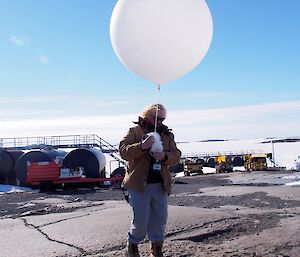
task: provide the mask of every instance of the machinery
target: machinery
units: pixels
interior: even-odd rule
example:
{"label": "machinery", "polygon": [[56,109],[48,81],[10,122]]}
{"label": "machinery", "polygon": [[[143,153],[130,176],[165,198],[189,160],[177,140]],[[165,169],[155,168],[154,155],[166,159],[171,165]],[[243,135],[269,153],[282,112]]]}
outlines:
{"label": "machinery", "polygon": [[87,178],[84,174],[85,172],[83,167],[77,167],[74,169],[63,167],[63,165],[57,162],[53,161],[44,161],[42,162],[27,162],[27,175],[26,182],[29,186],[38,188],[42,191],[50,191],[55,190],[55,188],[59,186],[63,187],[64,185],[71,184],[94,184],[106,182],[108,181],[113,182],[118,182],[123,180],[123,176],[117,176],[109,178]]}
{"label": "machinery", "polygon": [[224,155],[220,155],[215,157],[215,163],[216,173],[223,173],[232,172],[233,170],[233,164],[231,158],[231,156]]}
{"label": "machinery", "polygon": [[203,163],[195,162],[191,160],[187,159],[183,161],[183,166],[184,174],[185,176],[189,176],[193,173],[194,174],[203,175]]}
{"label": "machinery", "polygon": [[272,154],[270,153],[257,153],[255,154],[245,155],[244,158],[245,161],[244,166],[247,171],[261,171],[266,170],[268,169],[267,160],[272,158]]}

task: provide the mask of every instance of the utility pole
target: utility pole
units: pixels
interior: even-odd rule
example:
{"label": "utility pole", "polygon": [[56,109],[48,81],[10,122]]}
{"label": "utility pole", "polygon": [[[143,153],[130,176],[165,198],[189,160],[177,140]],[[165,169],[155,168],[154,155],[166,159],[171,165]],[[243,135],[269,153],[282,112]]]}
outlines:
{"label": "utility pole", "polygon": [[272,145],[272,155],[273,163],[273,167],[275,167],[275,159],[274,146],[273,140],[271,141]]}

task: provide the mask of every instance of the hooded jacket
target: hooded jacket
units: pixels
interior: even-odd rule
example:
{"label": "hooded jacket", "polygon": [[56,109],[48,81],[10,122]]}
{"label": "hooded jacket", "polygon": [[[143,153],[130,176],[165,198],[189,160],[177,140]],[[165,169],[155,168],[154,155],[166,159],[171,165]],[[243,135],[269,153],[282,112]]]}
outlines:
{"label": "hooded jacket", "polygon": [[[122,158],[127,161],[127,167],[123,183],[123,187],[136,191],[143,191],[147,183],[151,157],[149,150],[141,150],[141,140],[145,134],[151,132],[149,127],[145,120],[139,117],[139,122],[135,122],[136,126],[131,127],[120,143],[119,146],[119,151]],[[164,161],[160,161],[161,165],[161,175],[166,192],[170,195],[172,186],[171,175],[168,167],[175,165],[180,162],[181,153],[179,149],[178,149],[174,140],[174,135],[167,126],[163,125],[156,130],[160,134],[164,152],[167,156]]]}

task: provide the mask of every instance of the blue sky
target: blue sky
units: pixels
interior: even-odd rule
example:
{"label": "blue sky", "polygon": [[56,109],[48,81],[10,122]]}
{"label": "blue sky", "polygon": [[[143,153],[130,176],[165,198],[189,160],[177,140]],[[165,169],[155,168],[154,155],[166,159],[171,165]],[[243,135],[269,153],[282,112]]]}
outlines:
{"label": "blue sky", "polygon": [[207,0],[214,22],[214,32],[212,44],[206,57],[194,70],[178,80],[163,85],[159,97],[154,85],[130,72],[120,63],[111,46],[109,32],[110,17],[116,0],[0,0],[0,126],[0,137],[35,136],[95,133],[114,143],[119,140],[144,106],[158,100],[166,105],[169,112],[166,124],[173,128],[178,140],[199,140],[209,138],[246,138],[276,136],[299,136],[300,126],[300,77],[299,73],[300,61],[300,15],[300,0]]}

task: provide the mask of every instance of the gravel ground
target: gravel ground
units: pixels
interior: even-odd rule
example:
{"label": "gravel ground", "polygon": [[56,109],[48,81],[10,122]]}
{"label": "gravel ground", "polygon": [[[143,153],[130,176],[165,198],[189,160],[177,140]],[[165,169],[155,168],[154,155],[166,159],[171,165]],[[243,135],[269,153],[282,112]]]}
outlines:
{"label": "gravel ground", "polygon": [[[262,187],[247,193],[227,195],[221,193],[217,195],[206,194],[206,190],[211,187],[219,190],[239,187],[230,184],[230,174],[215,174],[209,175],[179,178],[174,179],[173,193],[169,198],[169,204],[177,206],[191,206],[211,210],[225,208],[232,210],[232,217],[224,220],[215,221],[210,224],[199,225],[196,221],[187,228],[180,228],[167,232],[164,250],[166,256],[264,256],[288,256],[293,257],[300,256],[300,240],[287,240],[283,242],[276,241],[268,243],[268,231],[272,230],[274,235],[280,227],[282,236],[290,230],[281,230],[290,220],[294,222],[291,226],[291,233],[298,233],[300,239],[299,210],[300,206],[299,195],[299,187],[293,189],[299,197],[280,197],[266,192]],[[121,189],[83,188],[79,189],[59,190],[49,193],[41,193],[37,191],[5,194],[0,194],[0,219],[17,218],[32,215],[40,215],[58,212],[71,212],[77,209],[100,205],[106,200],[124,200],[123,194]],[[112,247],[110,253],[100,253],[92,256],[124,256],[125,244],[116,248]],[[148,256],[148,243],[144,242],[140,247],[142,256]],[[42,201],[48,198],[56,199],[55,203]],[[252,243],[259,238],[263,241],[260,243]],[[60,199],[69,204],[58,204]],[[269,187],[269,189],[276,191],[276,187]]]}

